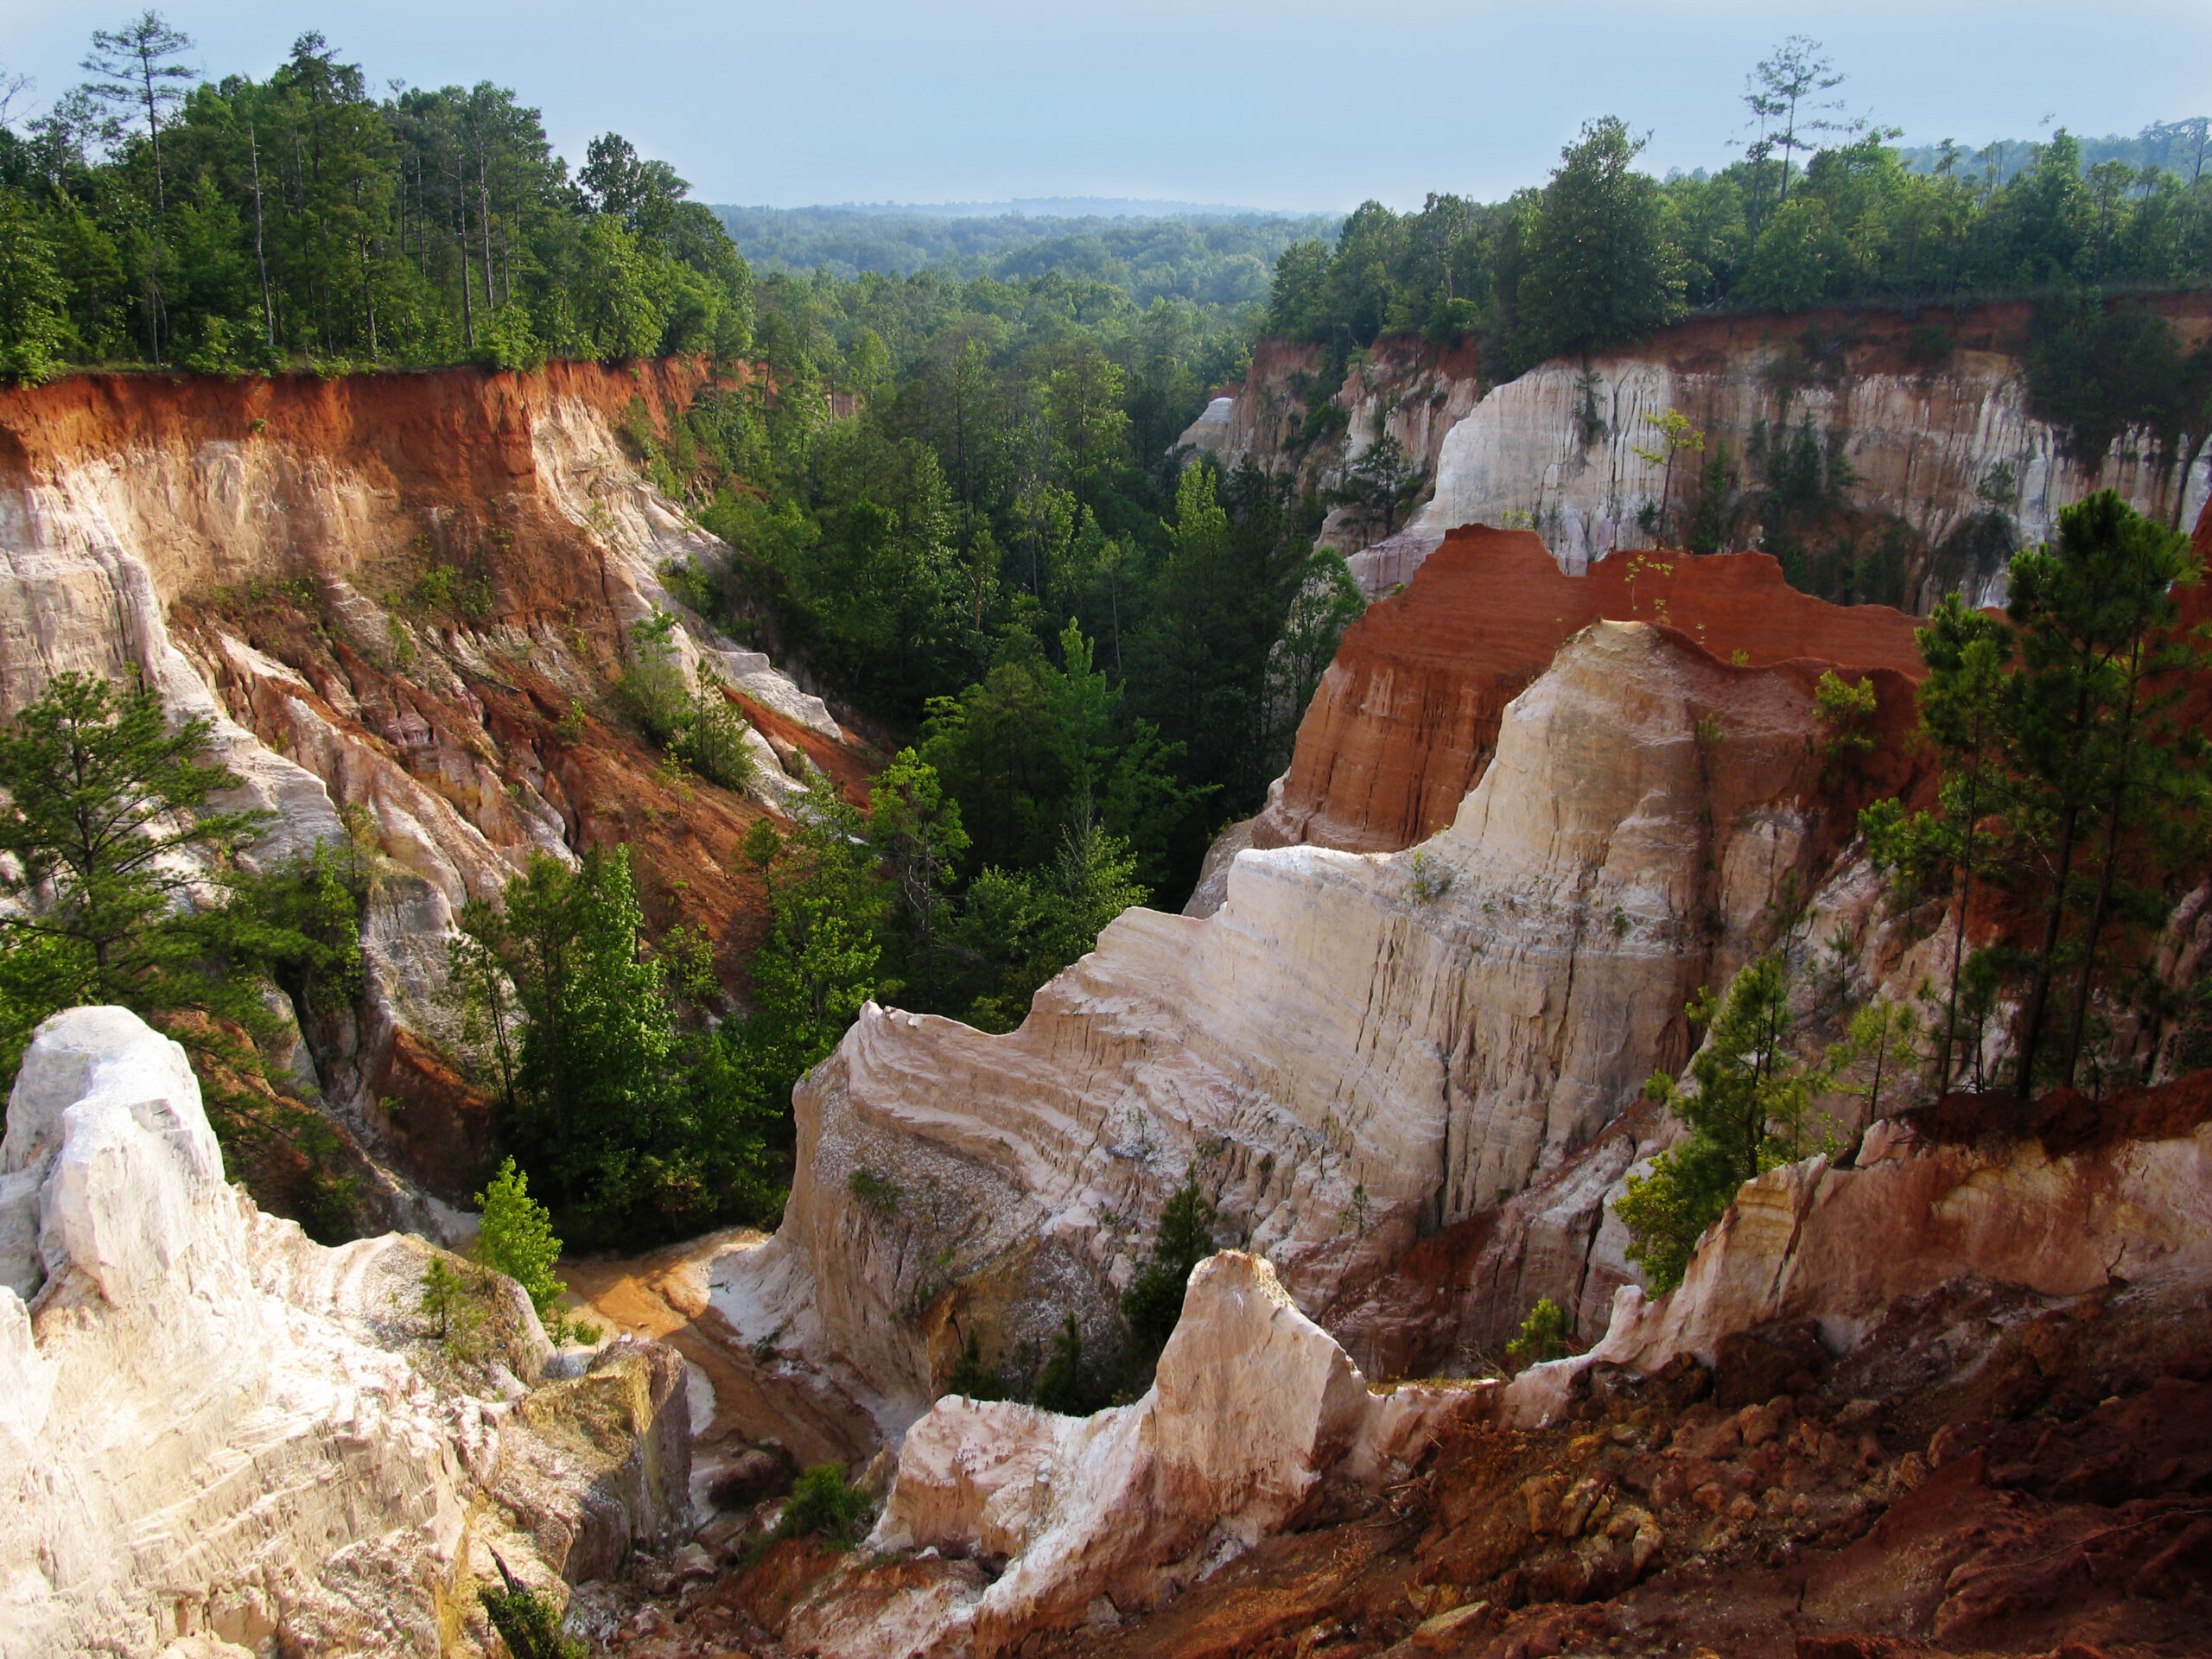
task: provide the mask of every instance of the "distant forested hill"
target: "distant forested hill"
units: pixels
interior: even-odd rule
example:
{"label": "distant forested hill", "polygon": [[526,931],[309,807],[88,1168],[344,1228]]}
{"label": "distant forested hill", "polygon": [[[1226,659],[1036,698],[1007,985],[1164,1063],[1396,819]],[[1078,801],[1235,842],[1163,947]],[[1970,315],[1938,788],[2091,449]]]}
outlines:
{"label": "distant forested hill", "polygon": [[[2133,137],[2116,134],[2076,139],[2082,168],[2085,175],[2108,162],[2120,162],[2131,168],[2171,174],[2192,187],[2212,164],[2212,121],[2196,117],[2185,121],[2152,123]],[[1949,142],[1905,147],[1898,151],[1901,163],[1907,172],[1934,176],[1956,172],[1982,179],[1988,187],[2006,183],[2037,160],[2043,140],[2001,139],[1976,149]]]}
{"label": "distant forested hill", "polygon": [[1273,265],[1283,250],[1300,240],[1332,236],[1339,221],[1335,214],[1296,217],[1169,205],[1072,201],[1038,205],[1178,208],[1172,215],[1141,217],[1129,213],[1038,216],[1006,211],[958,217],[941,209],[842,206],[784,209],[721,206],[714,209],[749,263],[760,271],[827,272],[847,280],[868,271],[903,276],[925,266],[1011,281],[1053,270],[1111,283],[1141,306],[1163,295],[1206,304],[1237,305],[1265,299]]}

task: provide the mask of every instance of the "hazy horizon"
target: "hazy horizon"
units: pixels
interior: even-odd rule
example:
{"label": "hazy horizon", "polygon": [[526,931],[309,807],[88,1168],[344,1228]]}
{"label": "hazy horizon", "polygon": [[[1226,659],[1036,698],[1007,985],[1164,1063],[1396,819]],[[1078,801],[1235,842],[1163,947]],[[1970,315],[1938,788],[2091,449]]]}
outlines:
{"label": "hazy horizon", "polygon": [[[1143,0],[1106,15],[967,0],[929,10],[869,0],[810,8],[671,3],[627,14],[619,24],[572,0],[434,7],[420,0],[267,8],[226,0],[177,0],[163,15],[197,39],[196,67],[264,78],[302,30],[319,29],[380,94],[392,79],[429,86],[493,79],[540,108],[556,147],[574,162],[592,134],[613,130],[675,165],[702,201],[766,207],[974,207],[1051,199],[1154,200],[1271,213],[1340,213],[1370,197],[1403,209],[1438,189],[1491,200],[1542,180],[1584,118],[1613,112],[1653,137],[1643,161],[1655,173],[1725,164],[1743,127],[1743,77],[1787,33],[1814,35],[1843,72],[1849,110],[1904,130],[1908,143],[2040,137],[2053,124],[2094,136],[2202,113],[2212,99],[2200,67],[2212,54],[2212,8],[2196,0],[2154,0],[2083,28],[2080,10],[2040,0],[2007,5],[1872,3],[1853,10],[1706,3],[1666,11],[1597,0],[1567,25],[1521,7],[1398,0],[1354,7],[1335,0],[1230,0],[1202,13]],[[0,0],[8,69],[36,77],[33,107],[74,85],[92,28],[119,26],[129,9],[58,9],[43,0]]]}

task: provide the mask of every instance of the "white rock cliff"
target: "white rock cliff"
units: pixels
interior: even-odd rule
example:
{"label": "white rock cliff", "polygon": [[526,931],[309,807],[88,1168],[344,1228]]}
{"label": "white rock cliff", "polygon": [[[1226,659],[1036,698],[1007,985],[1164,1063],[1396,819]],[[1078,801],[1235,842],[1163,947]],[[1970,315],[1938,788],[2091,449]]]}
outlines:
{"label": "white rock cliff", "polygon": [[657,1348],[614,1351],[590,1374],[526,1389],[551,1352],[521,1292],[506,1282],[495,1327],[507,1335],[486,1366],[466,1375],[442,1363],[413,1327],[429,1247],[394,1236],[326,1250],[224,1185],[219,1155],[183,1051],[124,1010],[92,1007],[57,1015],[43,1026],[22,1062],[0,1161],[0,1656],[150,1655],[193,1635],[298,1651],[394,1656],[469,1650],[485,1630],[470,1586],[494,1571],[488,1549],[558,1599],[561,1580],[611,1570],[632,1541],[653,1542],[685,1520],[688,1441],[681,1362]]}

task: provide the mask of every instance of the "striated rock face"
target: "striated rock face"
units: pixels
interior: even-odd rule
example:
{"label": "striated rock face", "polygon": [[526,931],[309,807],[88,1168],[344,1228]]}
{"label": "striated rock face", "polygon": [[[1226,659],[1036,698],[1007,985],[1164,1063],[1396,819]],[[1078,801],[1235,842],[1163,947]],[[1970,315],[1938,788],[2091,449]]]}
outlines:
{"label": "striated rock face", "polygon": [[[432,373],[251,381],[87,375],[0,396],[0,717],[35,697],[54,672],[149,673],[176,714],[207,717],[245,799],[283,815],[261,856],[283,858],[321,842],[357,845],[383,865],[382,894],[364,924],[372,985],[359,1017],[318,1022],[306,1034],[327,1106],[369,1150],[451,1200],[464,1200],[481,1124],[401,1124],[380,1112],[380,1099],[440,1096],[441,982],[454,911],[495,891],[537,850],[567,860],[593,845],[633,844],[648,886],[683,882],[714,931],[741,945],[760,925],[760,899],[731,873],[728,854],[751,820],[793,789],[774,744],[849,771],[835,720],[757,652],[740,651],[693,622],[677,640],[688,666],[715,671],[752,723],[760,779],[751,801],[703,785],[679,802],[650,753],[609,717],[606,693],[623,659],[627,626],[656,606],[681,610],[660,579],[669,563],[711,567],[727,553],[651,486],[624,438],[683,409],[709,378],[703,365],[671,360],[621,371],[560,363],[535,374]],[[375,1208],[387,1219],[433,1229],[436,1217],[389,1184]]]}
{"label": "striated rock face", "polygon": [[[1490,392],[1443,442],[1433,499],[1408,531],[1414,537],[1440,538],[1452,526],[1521,513],[1543,531],[1564,569],[1575,571],[1638,539],[1637,513],[1661,495],[1665,468],[1636,452],[1657,449],[1649,420],[1677,408],[1741,461],[1758,429],[1809,425],[1817,437],[1836,433],[1854,478],[1848,497],[1854,506],[1897,517],[1932,543],[1986,503],[2011,513],[2025,541],[2046,539],[2060,506],[2102,485],[2118,488],[2141,512],[2192,521],[2212,486],[2212,461],[2179,480],[2160,467],[2143,434],[2126,434],[2095,470],[2063,458],[2056,430],[2029,415],[2017,322],[1994,312],[1979,320],[1991,350],[1961,349],[1940,367],[1924,372],[1904,361],[1895,340],[1879,338],[1824,371],[1803,362],[1796,341],[1815,321],[1766,319],[1692,324],[1663,333],[1636,352],[1596,358],[1587,366],[1553,360]],[[1594,435],[1583,426],[1586,372],[1599,377],[1588,391],[1604,431]],[[2010,492],[1991,478],[1998,466],[2010,469]],[[2202,333],[2203,317],[2184,317],[2184,327]]]}
{"label": "striated rock face", "polygon": [[[1680,1289],[1651,1304],[1634,1287],[1624,1287],[1598,1358],[1649,1370],[1684,1351],[1710,1362],[1719,1338],[1780,1319],[1813,1318],[1832,1350],[1852,1347],[1891,1306],[1965,1273],[2051,1296],[2074,1296],[2113,1283],[2212,1283],[2212,1122],[2152,1139],[2126,1139],[2056,1156],[2037,1139],[1978,1144],[1929,1144],[1904,1125],[1885,1122],[1870,1130],[1853,1167],[1839,1170],[1820,1157],[1774,1171],[1745,1185],[1728,1214],[1703,1243]],[[2196,1093],[2212,1098],[2201,1077]]]}
{"label": "striated rock face", "polygon": [[486,1634],[469,1585],[495,1573],[489,1549],[542,1588],[612,1568],[633,1544],[654,1544],[687,1521],[688,1424],[682,1362],[657,1346],[611,1349],[589,1371],[527,1389],[552,1354],[525,1298],[505,1281],[482,1366],[459,1369],[416,1334],[416,1308],[430,1247],[396,1236],[325,1250],[223,1185],[219,1156],[182,1050],[119,1008],[79,1008],[47,1021],[23,1060],[0,1154],[0,1656],[154,1655],[177,1636],[364,1656],[474,1651]]}
{"label": "striated rock face", "polygon": [[822,1652],[859,1655],[973,1653],[979,1659],[1013,1649],[1034,1629],[1080,1622],[1103,1596],[1118,1616],[1146,1610],[1313,1508],[1331,1478],[1374,1487],[1401,1478],[1444,1423],[1482,1397],[1481,1389],[1410,1386],[1375,1395],[1340,1347],[1297,1310],[1264,1259],[1230,1251],[1205,1261],[1192,1274],[1182,1319],[1160,1360],[1155,1386],[1137,1403],[1072,1420],[1016,1404],[944,1398],[906,1436],[894,1485],[869,1547],[1001,1558],[1006,1568],[994,1581],[946,1606],[944,1586],[893,1600],[867,1624],[842,1631]]}
{"label": "striated rock face", "polygon": [[[1993,505],[2011,516],[2024,541],[2047,537],[2057,507],[2103,484],[2120,488],[2139,509],[2188,524],[2212,495],[2212,455],[2182,479],[2162,468],[2146,434],[2124,434],[2095,468],[2066,460],[2050,426],[2028,415],[2024,374],[2028,306],[2008,302],[1944,315],[1958,348],[1936,365],[1910,355],[1915,319],[1842,312],[1695,319],[1660,332],[1636,348],[1584,361],[1552,360],[1494,388],[1484,382],[1476,354],[1383,339],[1333,398],[1348,419],[1341,445],[1306,442],[1304,389],[1325,365],[1322,348],[1263,340],[1228,410],[1211,408],[1183,440],[1234,465],[1244,458],[1315,485],[1388,432],[1433,477],[1429,498],[1408,525],[1387,539],[1335,512],[1325,537],[1347,551],[1355,577],[1372,597],[1408,580],[1450,530],[1472,524],[1522,523],[1540,530],[1564,569],[1574,572],[1648,538],[1638,515],[1663,493],[1666,467],[1636,453],[1661,450],[1645,418],[1676,408],[1729,454],[1746,489],[1760,482],[1750,459],[1756,442],[1804,423],[1852,469],[1844,499],[1853,509],[1896,518],[1932,544],[1971,514]],[[2212,323],[2202,296],[2173,295],[2150,301],[2193,345]],[[1672,491],[1678,505],[1694,493],[1695,455],[1676,464]]]}
{"label": "striated rock face", "polygon": [[[1379,340],[1329,399],[1342,418],[1341,442],[1312,444],[1302,436],[1309,420],[1306,393],[1315,375],[1326,371],[1323,348],[1269,339],[1258,341],[1246,380],[1230,396],[1216,397],[1179,439],[1177,447],[1214,456],[1229,470],[1249,461],[1271,472],[1293,471],[1304,488],[1332,483],[1338,467],[1357,461],[1386,436],[1398,442],[1410,469],[1433,474],[1448,433],[1474,408],[1484,388],[1478,349],[1470,343],[1443,348],[1414,339]],[[1410,574],[1411,564],[1400,573],[1363,547],[1378,539],[1382,527],[1340,505],[1331,509],[1317,539],[1351,555],[1353,575],[1371,595]]]}
{"label": "striated rock face", "polygon": [[1395,851],[1433,834],[1451,819],[1497,748],[1504,708],[1550,665],[1565,640],[1598,620],[1654,621],[1682,632],[1714,656],[1758,667],[1800,659],[1885,680],[1921,675],[1912,619],[1886,607],[1837,607],[1789,588],[1776,561],[1763,553],[1694,557],[1656,553],[1616,556],[1580,577],[1562,574],[1535,533],[1473,526],[1454,531],[1423,565],[1405,593],[1378,601],[1347,632],[1305,715],[1287,777],[1249,830],[1253,846],[1310,843],[1357,851]]}
{"label": "striated rock face", "polygon": [[1872,1125],[1851,1167],[1836,1168],[1822,1155],[1774,1170],[1744,1185],[1726,1215],[1704,1236],[1679,1288],[1652,1301],[1633,1283],[1619,1287],[1605,1338],[1585,1356],[1530,1368],[1500,1398],[1508,1419],[1534,1422],[1557,1413],[1577,1372],[1600,1363],[1652,1373],[1684,1353],[1713,1365],[1726,1338],[1784,1321],[1811,1320],[1831,1354],[1853,1350],[1891,1309],[1962,1277],[2060,1299],[2120,1286],[2196,1306],[2212,1280],[2212,1077],[2201,1074],[2080,1112],[2107,1132],[2076,1135],[1987,1133],[1964,1141],[1940,1135],[1940,1116]]}
{"label": "striated rock face", "polygon": [[1112,1351],[1110,1300],[1144,1259],[1166,1196],[1197,1179],[1221,1205],[1224,1235],[1269,1258],[1290,1295],[1358,1354],[1360,1292],[1427,1231],[1491,1207],[1589,1143],[1634,1099],[1654,1066],[1682,1059],[1681,1004],[1699,983],[1721,982],[1763,938],[1768,908],[1787,882],[1809,888],[1813,855],[1848,805],[1824,786],[1810,686],[1818,664],[1732,667],[1649,624],[1595,623],[1503,712],[1495,758],[1448,826],[1414,852],[1361,855],[1307,846],[1243,853],[1230,868],[1227,902],[1210,921],[1128,911],[1081,962],[1040,992],[1023,1027],[1004,1038],[873,1006],[798,1090],[798,1173],[782,1228],[768,1246],[721,1258],[715,1301],[748,1339],[783,1342],[838,1370],[894,1431],[924,1410],[970,1329],[999,1357],[1048,1344],[1065,1309],[1085,1317],[1087,1351]]}

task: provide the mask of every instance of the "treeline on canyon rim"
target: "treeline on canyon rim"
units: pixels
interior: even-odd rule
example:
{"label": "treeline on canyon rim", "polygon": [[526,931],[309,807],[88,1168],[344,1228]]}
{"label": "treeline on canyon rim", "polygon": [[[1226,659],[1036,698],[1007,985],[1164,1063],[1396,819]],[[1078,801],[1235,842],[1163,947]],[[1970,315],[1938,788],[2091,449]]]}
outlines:
{"label": "treeline on canyon rim", "polygon": [[1634,166],[1646,140],[1618,117],[1587,121],[1548,182],[1491,205],[1433,194],[1421,211],[1400,214],[1370,200],[1347,219],[1335,242],[1294,245],[1279,259],[1269,305],[1269,332],[1339,348],[1367,347],[1381,334],[1420,334],[1437,341],[1481,335],[1493,374],[1503,379],[1548,357],[1627,345],[1692,311],[1721,308],[1789,312],[1840,302],[1923,303],[2086,289],[2110,292],[2196,285],[2212,277],[2212,121],[2202,117],[2145,130],[2136,162],[2113,156],[2085,168],[2082,143],[2062,128],[2020,168],[1999,144],[1978,153],[1947,143],[1909,166],[1893,130],[1847,117],[1831,92],[1845,80],[1810,40],[1792,36],[1749,75],[1742,155],[1718,169],[1656,179]]}
{"label": "treeline on canyon rim", "polygon": [[575,173],[550,147],[537,111],[492,83],[370,95],[368,77],[316,32],[305,33],[267,79],[202,79],[189,65],[192,41],[150,12],[92,39],[87,79],[20,124],[0,118],[0,365],[14,378],[38,380],[67,365],[137,361],[216,372],[477,361],[513,368],[557,357],[608,359],[678,353],[740,355],[751,340],[751,275],[719,221],[666,162],[643,158],[619,135],[601,135]]}

